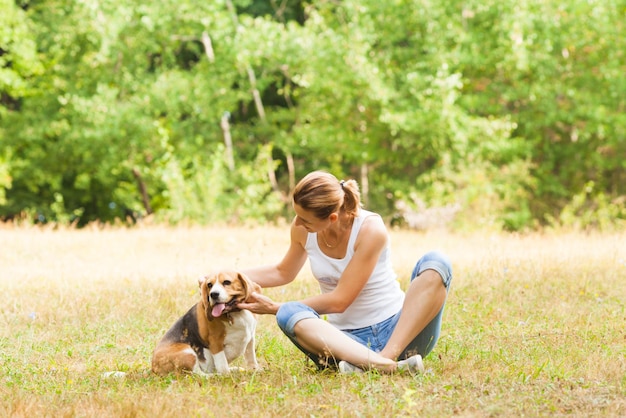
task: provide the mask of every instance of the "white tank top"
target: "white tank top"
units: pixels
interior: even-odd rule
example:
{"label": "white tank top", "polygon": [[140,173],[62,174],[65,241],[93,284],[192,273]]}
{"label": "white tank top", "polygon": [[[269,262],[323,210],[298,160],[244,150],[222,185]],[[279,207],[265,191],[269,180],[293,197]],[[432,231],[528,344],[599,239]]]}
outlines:
{"label": "white tank top", "polygon": [[[404,299],[404,293],[400,288],[396,275],[391,264],[389,241],[381,254],[371,275],[361,292],[353,302],[343,313],[331,314],[327,315],[328,322],[342,330],[357,329],[373,325],[382,321],[397,313],[401,309]],[[318,281],[322,293],[328,293],[335,289],[341,276],[354,254],[354,244],[364,220],[370,216],[378,216],[377,214],[361,209],[358,216],[354,220],[347,248],[346,256],[342,259],[338,259],[326,256],[320,249],[317,242],[317,233],[309,233],[305,246],[313,275]]]}

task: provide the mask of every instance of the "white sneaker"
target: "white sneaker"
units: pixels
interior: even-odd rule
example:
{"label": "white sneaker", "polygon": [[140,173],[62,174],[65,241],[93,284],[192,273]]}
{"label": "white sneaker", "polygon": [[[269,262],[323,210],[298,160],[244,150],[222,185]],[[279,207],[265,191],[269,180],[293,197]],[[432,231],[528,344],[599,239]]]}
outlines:
{"label": "white sneaker", "polygon": [[424,367],[423,363],[422,356],[417,354],[404,360],[398,361],[398,371],[403,371],[408,370],[409,372],[420,373],[424,373]]}
{"label": "white sneaker", "polygon": [[345,374],[360,373],[364,373],[364,370],[346,361],[343,360],[338,363],[338,369],[340,373]]}

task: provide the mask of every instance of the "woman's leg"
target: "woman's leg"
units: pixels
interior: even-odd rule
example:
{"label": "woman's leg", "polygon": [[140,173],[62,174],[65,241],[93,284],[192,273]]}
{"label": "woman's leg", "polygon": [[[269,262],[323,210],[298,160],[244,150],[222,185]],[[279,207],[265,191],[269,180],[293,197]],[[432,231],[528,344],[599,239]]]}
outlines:
{"label": "woman's leg", "polygon": [[441,318],[448,290],[452,277],[452,270],[450,261],[444,254],[437,252],[429,252],[422,257],[415,266],[399,320],[388,342],[380,354],[384,357],[394,360],[398,358],[402,359],[415,354],[420,354],[424,357],[432,350],[438,338],[441,325]]}
{"label": "woman's leg", "polygon": [[315,353],[319,353],[320,357],[332,358],[338,360],[344,360],[354,365],[364,369],[375,369],[384,372],[391,372],[395,370],[397,366],[395,361],[384,357],[365,346],[357,342],[324,320],[311,318],[302,320],[295,325],[295,331],[298,342],[304,349]]}
{"label": "woman's leg", "polygon": [[376,369],[382,372],[391,372],[397,369],[397,363],[393,360],[380,355],[320,318],[318,314],[309,307],[298,302],[290,302],[282,305],[276,316],[278,325],[297,347],[313,360],[320,368],[335,364],[343,360],[365,369]]}

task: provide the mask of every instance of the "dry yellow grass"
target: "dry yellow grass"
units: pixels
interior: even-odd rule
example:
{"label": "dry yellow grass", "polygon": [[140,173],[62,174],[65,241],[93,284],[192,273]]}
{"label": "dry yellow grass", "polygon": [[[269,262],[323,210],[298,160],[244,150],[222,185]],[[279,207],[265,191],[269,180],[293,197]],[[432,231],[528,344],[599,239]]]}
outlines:
{"label": "dry yellow grass", "polygon": [[[626,234],[532,234],[528,235],[392,232],[394,262],[404,287],[416,259],[428,249],[441,248],[453,258],[455,272],[440,343],[426,360],[427,374],[418,376],[365,374],[349,376],[315,371],[279,331],[270,316],[260,318],[257,353],[265,371],[202,379],[189,376],[160,378],[149,373],[150,352],[164,331],[197,299],[196,276],[221,267],[238,268],[278,261],[288,244],[287,228],[168,227],[59,229],[2,226],[0,230],[0,284],[2,291],[0,323],[0,416],[294,416],[554,416],[626,416]],[[288,287],[265,291],[277,300],[295,299],[318,290],[306,266],[297,281]],[[125,378],[104,378],[108,371],[125,371]]]}

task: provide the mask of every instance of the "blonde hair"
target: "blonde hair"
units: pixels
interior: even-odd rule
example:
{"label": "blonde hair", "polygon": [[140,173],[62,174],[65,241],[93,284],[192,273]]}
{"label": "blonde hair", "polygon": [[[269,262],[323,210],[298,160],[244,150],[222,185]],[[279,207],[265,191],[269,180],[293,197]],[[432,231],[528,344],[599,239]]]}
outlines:
{"label": "blonde hair", "polygon": [[314,171],[305,176],[295,187],[293,193],[293,203],[298,205],[307,211],[311,212],[319,219],[326,219],[334,212],[341,210],[345,211],[349,215],[356,216],[359,208],[361,207],[360,194],[358,183],[354,180],[339,181],[335,176],[329,173],[321,171]]}

